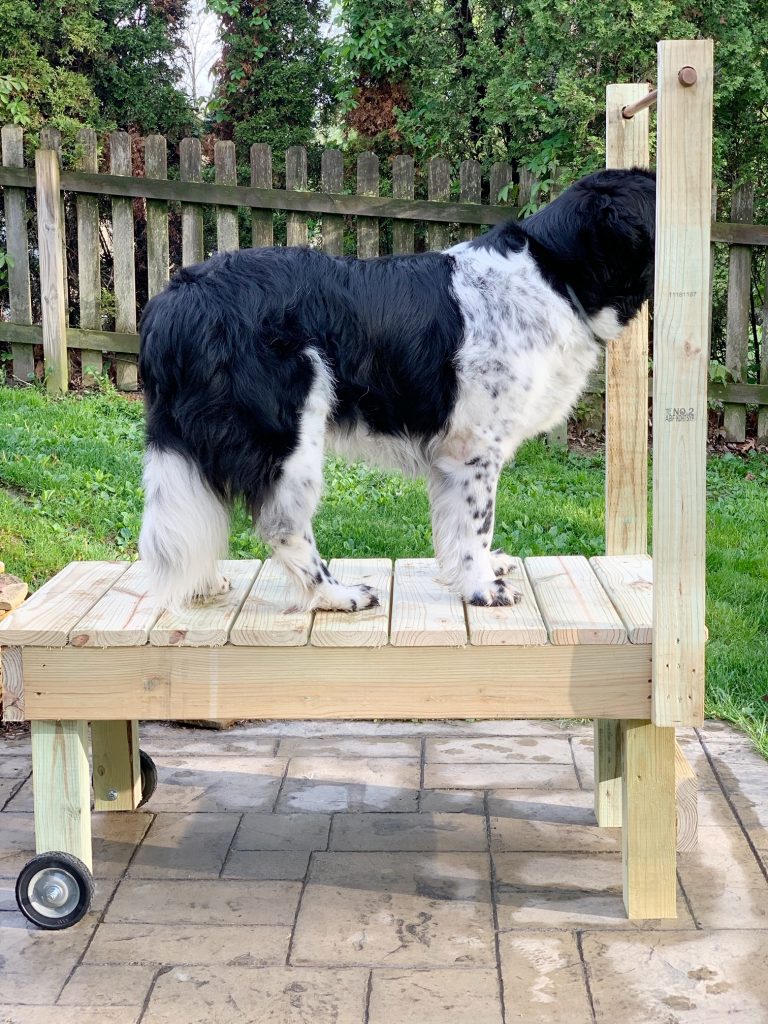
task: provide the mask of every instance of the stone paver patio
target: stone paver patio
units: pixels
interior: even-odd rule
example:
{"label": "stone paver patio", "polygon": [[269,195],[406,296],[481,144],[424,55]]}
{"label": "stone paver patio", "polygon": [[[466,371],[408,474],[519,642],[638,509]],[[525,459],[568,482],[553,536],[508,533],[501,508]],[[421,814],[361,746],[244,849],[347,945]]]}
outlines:
{"label": "stone paver patio", "polygon": [[548,722],[420,724],[288,723],[243,726],[223,734],[156,725],[142,727],[142,745],[157,760],[161,783],[149,804],[136,814],[94,815],[96,903],[82,924],[61,933],[36,931],[15,910],[14,878],[33,849],[29,740],[0,741],[0,1024],[512,1024],[679,1024],[768,1023],[768,767],[742,735],[716,722],[679,737],[699,779],[700,849],[680,856],[678,920],[630,924],[623,915],[618,831],[597,829],[592,815],[592,728]]}

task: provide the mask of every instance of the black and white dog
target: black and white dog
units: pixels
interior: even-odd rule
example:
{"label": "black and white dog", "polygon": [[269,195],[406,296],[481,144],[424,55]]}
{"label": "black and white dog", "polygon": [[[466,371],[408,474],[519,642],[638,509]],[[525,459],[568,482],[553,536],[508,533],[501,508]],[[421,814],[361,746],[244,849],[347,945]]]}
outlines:
{"label": "black and white dog", "polygon": [[583,389],[605,342],[615,337],[652,293],[656,180],[650,172],[614,170],[588,175],[527,221],[500,224],[485,235],[442,252],[364,260],[332,257],[311,249],[271,248],[226,253],[178,272],[165,291],[150,302],[143,317],[140,361],[148,412],[144,518],[139,545],[163,600],[174,605],[227,589],[216,563],[227,547],[230,503],[243,496],[262,536],[314,607],[355,611],[377,603],[369,587],[343,585],[333,578],[315,545],[311,523],[321,497],[324,449],[426,477],[431,504],[434,548],[445,577],[468,603],[501,606],[520,598],[507,579],[511,558],[491,548],[496,487],[501,469],[523,441],[562,421]]}

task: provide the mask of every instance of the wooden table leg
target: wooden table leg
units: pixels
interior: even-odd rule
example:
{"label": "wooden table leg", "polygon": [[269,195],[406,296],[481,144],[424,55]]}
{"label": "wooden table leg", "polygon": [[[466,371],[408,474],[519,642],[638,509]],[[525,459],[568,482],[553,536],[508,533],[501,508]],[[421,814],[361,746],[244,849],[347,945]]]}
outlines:
{"label": "wooden table leg", "polygon": [[142,798],[139,753],[138,722],[120,720],[116,721],[94,721],[91,725],[93,770],[94,806],[96,811],[131,811],[137,808]]}
{"label": "wooden table leg", "polygon": [[611,719],[599,719],[594,721],[594,739],[595,813],[599,827],[622,827],[622,756],[621,743],[622,737],[621,722]]}
{"label": "wooden table leg", "polygon": [[36,853],[56,851],[70,854],[78,858],[91,870],[92,866],[90,784],[87,751],[88,721],[32,721],[31,726]]}

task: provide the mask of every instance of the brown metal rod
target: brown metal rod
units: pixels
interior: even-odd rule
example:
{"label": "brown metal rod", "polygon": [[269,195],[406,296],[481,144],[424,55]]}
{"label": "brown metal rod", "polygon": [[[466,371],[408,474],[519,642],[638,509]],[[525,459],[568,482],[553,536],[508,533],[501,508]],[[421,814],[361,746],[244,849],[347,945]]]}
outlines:
{"label": "brown metal rod", "polygon": [[627,105],[622,108],[622,117],[625,119],[630,119],[636,114],[642,110],[656,103],[657,99],[658,91],[655,89],[648,92],[646,96]]}

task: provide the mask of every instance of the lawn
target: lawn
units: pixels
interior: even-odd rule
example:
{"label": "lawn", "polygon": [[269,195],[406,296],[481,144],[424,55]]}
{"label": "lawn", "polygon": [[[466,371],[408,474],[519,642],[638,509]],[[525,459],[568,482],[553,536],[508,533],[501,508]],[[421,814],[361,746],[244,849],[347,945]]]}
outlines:
{"label": "lawn", "polygon": [[[71,559],[135,558],[141,511],[142,403],[108,393],[53,401],[35,389],[0,389],[0,555],[8,569],[37,586]],[[711,457],[708,468],[708,623],[707,714],[734,722],[749,733],[768,758],[768,455],[753,453],[744,458],[728,455]],[[599,554],[603,549],[604,456],[554,452],[538,441],[527,444],[501,478],[494,544],[518,555],[557,553]],[[325,498],[316,522],[317,539],[324,556],[424,556],[432,554],[428,510],[424,485],[359,465],[329,460]],[[243,508],[233,518],[231,548],[234,557],[263,556],[265,549],[253,535]]]}

